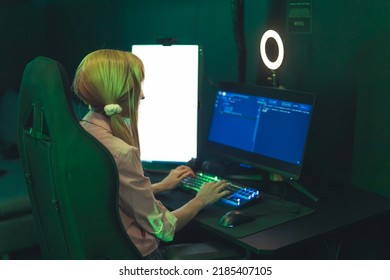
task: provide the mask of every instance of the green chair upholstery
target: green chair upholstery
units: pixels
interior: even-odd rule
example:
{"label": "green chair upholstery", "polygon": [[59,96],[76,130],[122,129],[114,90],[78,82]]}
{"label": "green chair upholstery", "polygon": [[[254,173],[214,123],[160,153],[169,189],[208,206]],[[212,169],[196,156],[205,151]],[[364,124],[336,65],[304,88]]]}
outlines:
{"label": "green chair upholstery", "polygon": [[[26,66],[21,85],[19,98],[18,129],[19,150],[38,230],[39,241],[43,256],[48,259],[142,259],[141,255],[128,237],[120,221],[117,204],[118,188],[118,176],[115,162],[107,149],[81,127],[73,111],[69,82],[64,69],[58,62],[44,57],[37,57]],[[240,250],[226,250],[226,244],[190,244],[178,245],[178,249],[167,247],[167,257],[175,259],[198,259],[207,256],[218,259],[229,258],[242,258],[247,253]],[[195,254],[200,247],[200,254]],[[206,249],[212,253],[207,254]]]}

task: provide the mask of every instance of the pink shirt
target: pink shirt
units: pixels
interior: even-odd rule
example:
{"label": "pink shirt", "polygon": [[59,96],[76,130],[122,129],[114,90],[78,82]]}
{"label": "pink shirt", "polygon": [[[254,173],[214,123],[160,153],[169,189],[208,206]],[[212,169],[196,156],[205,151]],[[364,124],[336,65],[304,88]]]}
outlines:
{"label": "pink shirt", "polygon": [[119,177],[119,211],[121,220],[128,235],[143,256],[150,254],[159,246],[159,240],[167,242],[172,240],[175,232],[176,218],[172,213],[168,211],[160,201],[156,200],[154,196],[150,179],[144,176],[140,158],[140,152],[138,148],[131,146],[117,137],[113,137],[108,118],[98,113],[93,112],[89,112],[81,122],[82,127],[104,145],[114,157],[118,169]]}

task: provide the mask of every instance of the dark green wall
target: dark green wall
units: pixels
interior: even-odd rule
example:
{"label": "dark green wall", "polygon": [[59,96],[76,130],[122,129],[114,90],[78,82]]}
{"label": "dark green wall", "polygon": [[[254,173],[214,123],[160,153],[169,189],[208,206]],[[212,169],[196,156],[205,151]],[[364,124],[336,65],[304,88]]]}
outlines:
{"label": "dark green wall", "polygon": [[[222,0],[204,1],[189,1],[173,0],[161,1],[157,0],[133,1],[118,0],[114,1],[85,1],[48,1],[48,31],[50,51],[51,55],[66,64],[72,72],[84,55],[93,50],[101,48],[109,48],[130,49],[132,44],[147,43],[156,43],[158,38],[173,37],[181,44],[201,44],[204,49],[204,73],[207,80],[217,81],[222,80],[237,80],[237,54],[233,32],[232,6],[231,1]],[[247,20],[254,30],[263,30],[268,5],[266,0],[260,4],[256,1],[248,1],[246,9],[249,16]],[[250,70],[248,74],[254,83],[259,59],[251,56],[248,66]],[[257,45],[249,44],[247,48],[257,56]],[[248,40],[253,41],[258,40],[258,34],[248,34]]]}
{"label": "dark green wall", "polygon": [[286,60],[280,71],[280,81],[285,87],[314,92],[319,95],[305,163],[306,170],[314,178],[327,178],[377,192],[390,195],[390,173],[388,172],[390,165],[390,109],[390,94],[388,81],[390,76],[390,59],[389,55],[390,39],[389,31],[390,23],[390,2],[383,0],[373,2],[348,0],[344,1],[317,1],[313,0],[313,25],[311,34],[293,34],[286,31],[286,1],[275,1],[270,9],[270,19],[268,25],[279,29],[283,35],[286,49]]}
{"label": "dark green wall", "polygon": [[[246,82],[251,83],[268,84],[266,79],[270,73],[263,68],[258,49],[261,34],[268,28],[277,29],[282,35],[286,51],[286,58],[279,71],[280,83],[287,88],[313,92],[318,96],[316,109],[305,160],[304,179],[325,178],[390,195],[390,176],[388,171],[390,163],[389,87],[388,82],[390,36],[388,30],[390,26],[390,2],[386,0],[368,1],[347,0],[343,1],[330,0],[326,1],[313,0],[313,25],[311,34],[294,34],[286,32],[286,0],[270,1],[246,0],[245,5],[245,32],[247,51]],[[18,83],[25,63],[36,55],[47,55],[63,63],[71,76],[80,60],[90,51],[101,48],[129,49],[134,43],[154,43],[158,37],[175,37],[179,43],[194,43],[204,45],[204,88],[202,94],[205,104],[204,123],[208,120],[214,83],[220,80],[237,81],[237,51],[234,38],[231,0],[198,1],[160,0],[127,1],[123,0],[45,1],[25,1],[17,0],[0,3],[1,37],[1,90]]]}
{"label": "dark green wall", "polygon": [[19,87],[22,72],[26,63],[36,56],[46,52],[46,38],[45,29],[46,23],[43,3],[39,1],[17,0],[5,0],[0,2],[0,92],[0,96],[10,88],[15,89]]}

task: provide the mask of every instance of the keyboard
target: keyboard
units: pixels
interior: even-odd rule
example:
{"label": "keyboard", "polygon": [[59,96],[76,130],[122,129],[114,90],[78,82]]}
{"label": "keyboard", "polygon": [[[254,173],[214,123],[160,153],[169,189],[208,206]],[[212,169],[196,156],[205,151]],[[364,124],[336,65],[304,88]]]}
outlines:
{"label": "keyboard", "polygon": [[260,191],[257,189],[245,186],[241,184],[227,180],[223,178],[213,175],[205,173],[198,172],[195,177],[191,176],[187,177],[178,185],[182,189],[193,193],[197,193],[202,185],[209,182],[217,182],[223,180],[228,182],[226,189],[230,191],[227,195],[219,199],[218,203],[227,206],[235,208],[241,207],[250,202],[260,197]]}

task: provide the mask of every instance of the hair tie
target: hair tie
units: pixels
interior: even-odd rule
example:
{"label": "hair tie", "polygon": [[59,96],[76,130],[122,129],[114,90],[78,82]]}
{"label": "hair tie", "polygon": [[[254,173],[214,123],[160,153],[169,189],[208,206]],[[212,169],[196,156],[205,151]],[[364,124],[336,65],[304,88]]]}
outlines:
{"label": "hair tie", "polygon": [[104,111],[107,116],[110,117],[115,114],[117,114],[121,113],[122,109],[122,107],[118,104],[109,104],[104,106]]}

